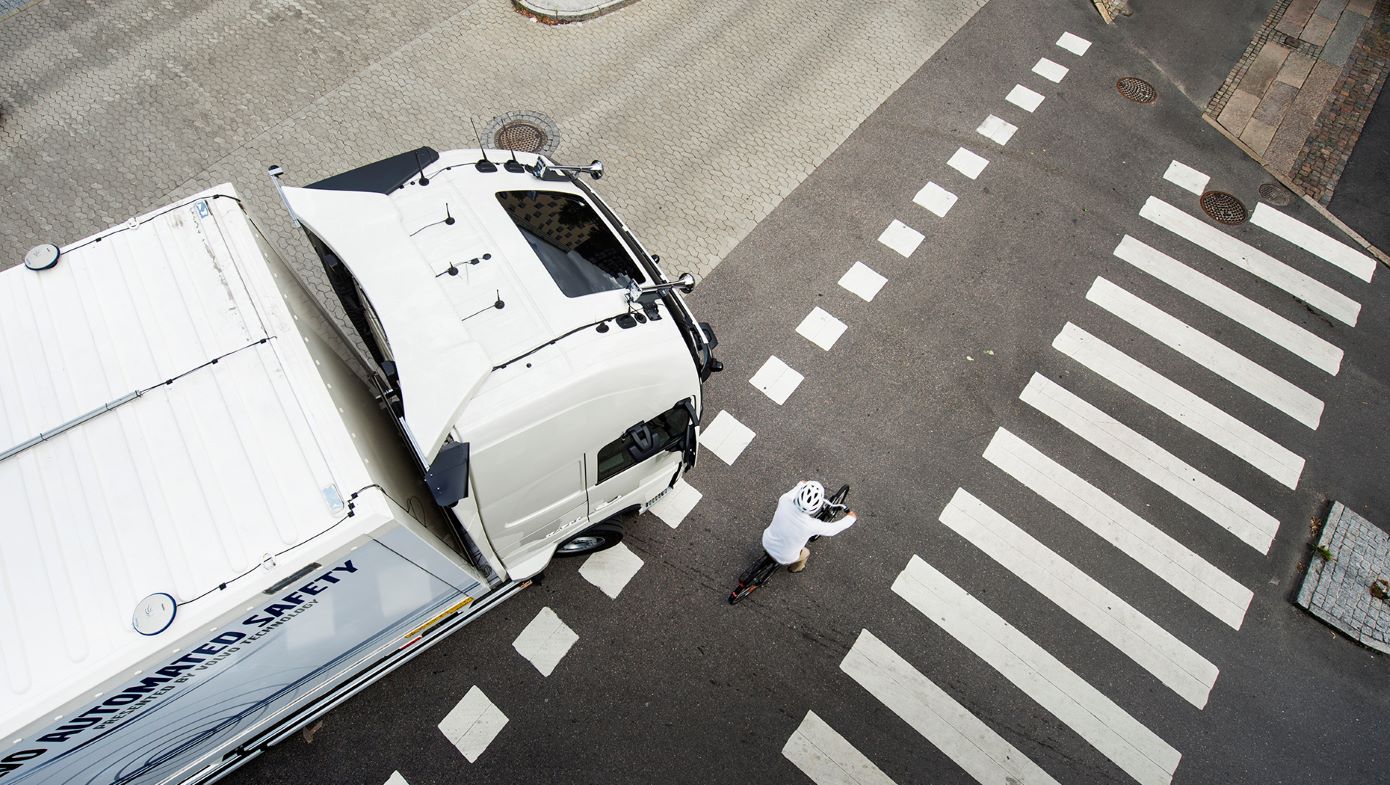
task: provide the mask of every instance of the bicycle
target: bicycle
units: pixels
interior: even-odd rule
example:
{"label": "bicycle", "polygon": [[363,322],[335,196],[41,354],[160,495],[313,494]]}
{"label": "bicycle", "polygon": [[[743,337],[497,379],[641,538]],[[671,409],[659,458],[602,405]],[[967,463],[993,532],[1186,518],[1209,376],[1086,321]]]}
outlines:
{"label": "bicycle", "polygon": [[[768,581],[772,575],[781,565],[765,552],[739,579],[737,586],[730,594],[727,600],[730,605],[736,604]],[[816,517],[823,521],[830,522],[839,520],[849,511],[846,502],[851,487],[846,483],[827,499]],[[810,537],[811,541],[819,540],[819,535]]]}

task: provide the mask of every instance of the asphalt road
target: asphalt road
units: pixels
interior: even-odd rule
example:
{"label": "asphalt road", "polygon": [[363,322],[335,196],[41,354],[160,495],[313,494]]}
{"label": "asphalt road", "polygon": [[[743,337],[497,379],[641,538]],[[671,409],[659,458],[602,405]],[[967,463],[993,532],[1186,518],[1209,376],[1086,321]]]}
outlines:
{"label": "asphalt road", "polygon": [[[700,315],[718,326],[726,370],[707,387],[707,418],[727,410],[757,434],[732,467],[705,451],[689,481],[704,498],[675,530],[647,515],[625,541],[645,564],[613,600],[578,575],[579,562],[557,563],[537,585],[328,715],[314,734],[276,747],[228,780],[235,783],[385,782],[394,775],[413,785],[465,782],[681,783],[808,782],[782,751],[811,711],[896,784],[974,782],[957,750],[928,740],[843,666],[867,630],[943,693],[985,729],[1060,783],[1165,782],[1166,765],[1175,784],[1377,782],[1390,765],[1380,726],[1390,707],[1385,660],[1345,640],[1292,605],[1315,519],[1334,498],[1383,523],[1390,507],[1381,472],[1387,457],[1386,274],[1366,284],[1251,224],[1218,230],[1263,250],[1362,306],[1353,328],[1139,215],[1151,196],[1203,221],[1195,197],[1162,177],[1172,161],[1183,161],[1253,208],[1264,173],[1202,122],[1182,86],[1083,3],[993,0],[736,247],[692,297]],[[1219,670],[1205,700],[1186,698],[1138,661],[1155,650],[1144,643],[1129,657],[1041,593],[1051,574],[1028,580],[939,518],[963,488]],[[1180,577],[1164,578],[1069,515],[983,455],[1001,427],[1132,512],[1252,594],[1235,630]],[[1279,521],[1267,554],[1247,544],[1018,397],[1035,373],[1063,386]],[[1292,490],[1052,346],[1069,321],[1306,459]],[[733,579],[758,551],[757,536],[780,492],[805,476],[852,483],[861,524],[818,545],[804,575],[783,575],[738,608],[723,603]],[[1086,297],[1099,276],[1285,379],[1325,404],[1315,429],[1255,396],[1261,386],[1230,382],[1124,321],[1143,310],[1133,304],[1108,312]],[[1345,352],[1334,376],[1112,255],[1125,234],[1168,254]],[[476,685],[508,716],[508,723],[475,763],[466,762],[435,726]],[[512,650],[511,641],[546,606],[579,635],[548,678]],[[942,598],[920,611],[892,588],[914,556],[967,596],[959,614]],[[747,381],[772,354],[806,376],[784,405],[777,405]],[[793,332],[814,306],[849,325],[828,353]],[[856,260],[888,278],[870,303],[836,284]],[[897,218],[926,236],[909,258],[891,251],[877,238]],[[995,615],[1030,644],[998,645],[965,632]],[[1122,99],[1113,84],[1127,74],[1151,81],[1160,98],[1147,106]],[[959,197],[944,218],[912,203],[929,180]],[[1061,663],[1052,693],[1008,656]],[[1019,127],[1003,147],[975,132],[991,113]],[[960,146],[990,161],[975,180],[946,165]],[[1045,96],[1032,114],[1004,101],[1017,82]],[[1042,56],[1070,69],[1058,85],[1030,72]],[[1054,44],[1065,31],[1094,42],[1083,57]],[[1285,212],[1327,233],[1335,231],[1301,204]],[[678,273],[680,248],[653,248]]]}

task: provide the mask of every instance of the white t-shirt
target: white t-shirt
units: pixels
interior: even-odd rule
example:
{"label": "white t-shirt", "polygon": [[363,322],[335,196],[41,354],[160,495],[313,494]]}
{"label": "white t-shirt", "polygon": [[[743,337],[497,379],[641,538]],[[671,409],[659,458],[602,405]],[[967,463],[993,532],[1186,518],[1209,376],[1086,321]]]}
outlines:
{"label": "white t-shirt", "polygon": [[797,562],[800,558],[800,552],[813,535],[832,536],[846,529],[856,521],[855,516],[848,515],[836,522],[826,522],[802,511],[795,505],[795,498],[805,483],[801,483],[780,497],[772,521],[764,531],[762,537],[762,544],[767,553],[780,564],[787,565]]}

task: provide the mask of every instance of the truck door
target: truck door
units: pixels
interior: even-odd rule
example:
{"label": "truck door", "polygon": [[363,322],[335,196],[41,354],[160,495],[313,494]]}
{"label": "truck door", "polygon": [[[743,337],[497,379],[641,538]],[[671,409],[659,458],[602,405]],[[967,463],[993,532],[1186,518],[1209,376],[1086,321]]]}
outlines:
{"label": "truck door", "polygon": [[681,402],[651,420],[636,423],[591,455],[590,475],[596,484],[589,489],[589,520],[595,523],[633,505],[644,504],[668,487],[685,457],[686,442],[691,438],[691,402]]}

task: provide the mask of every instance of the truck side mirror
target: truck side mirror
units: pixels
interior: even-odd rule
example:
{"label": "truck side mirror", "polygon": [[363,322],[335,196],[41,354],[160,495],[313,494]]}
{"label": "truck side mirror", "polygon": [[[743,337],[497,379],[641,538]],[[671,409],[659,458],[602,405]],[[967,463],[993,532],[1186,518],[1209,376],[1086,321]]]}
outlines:
{"label": "truck side mirror", "polygon": [[632,442],[628,449],[629,456],[634,460],[639,462],[645,460],[655,454],[659,449],[648,425],[644,422],[640,422],[626,430],[626,434]]}
{"label": "truck side mirror", "polygon": [[443,446],[426,473],[426,482],[437,504],[446,509],[468,496],[468,478],[470,451],[470,443],[464,442],[450,441]]}

